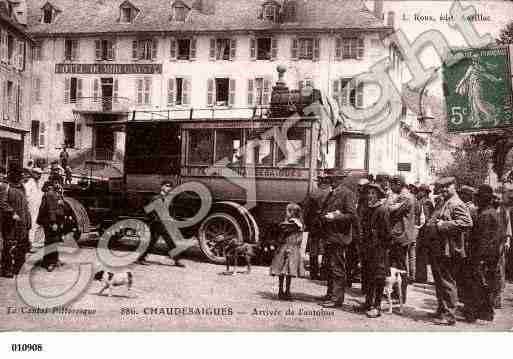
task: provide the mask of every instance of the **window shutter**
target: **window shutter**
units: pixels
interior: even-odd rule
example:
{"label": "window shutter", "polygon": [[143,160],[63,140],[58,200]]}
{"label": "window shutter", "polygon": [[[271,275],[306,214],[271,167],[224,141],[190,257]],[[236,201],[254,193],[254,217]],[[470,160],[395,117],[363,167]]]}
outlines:
{"label": "window shutter", "polygon": [[255,38],[250,38],[250,56],[251,60],[256,60],[256,42],[257,42]]}
{"label": "window shutter", "polygon": [[231,106],[235,105],[235,86],[236,82],[235,79],[230,79],[229,82],[229,105]]}
{"label": "window shutter", "polygon": [[364,55],[364,40],[363,38],[359,38],[358,41],[358,56],[357,54],[358,59],[363,59]]}
{"label": "window shutter", "polygon": [[182,85],[182,105],[190,105],[191,82],[190,79],[190,78],[183,78]]}
{"label": "window shutter", "polygon": [[120,102],[119,101],[119,85],[118,80],[117,78],[113,80],[113,92],[112,97],[113,95],[113,101],[116,103]]}
{"label": "window shutter", "polygon": [[261,5],[257,10],[257,18],[259,19],[263,19],[263,8]]}
{"label": "window shutter", "polygon": [[335,80],[333,81],[332,96],[334,100],[335,98],[335,100],[340,107],[341,104],[341,88],[340,90],[341,81],[339,80]]}
{"label": "window shutter", "polygon": [[207,82],[207,103],[209,106],[213,106],[214,105],[215,95],[215,80],[213,79],[208,79]]}
{"label": "window shutter", "polygon": [[10,98],[9,100],[8,85],[8,81],[4,81],[4,86],[2,86],[3,90],[4,105],[3,112],[3,117],[4,119],[8,119],[9,117],[9,104]]}
{"label": "window shutter", "polygon": [[34,81],[34,98],[35,102],[40,102],[41,100],[41,91],[40,93],[41,87],[41,82],[40,78],[35,78]]}
{"label": "window shutter", "polygon": [[96,102],[98,101],[99,97],[99,79],[95,79],[97,78],[93,79],[93,101]]}
{"label": "window shutter", "polygon": [[363,100],[363,96],[364,84],[365,83],[361,82],[357,85],[356,94],[356,107],[362,108],[364,105]]}
{"label": "window shutter", "polygon": [[133,42],[132,40],[132,58],[133,60],[137,60],[138,58],[138,41],[134,40]]}
{"label": "window shutter", "polygon": [[115,42],[112,40],[108,40],[107,43],[107,60],[112,61],[115,59],[115,53],[114,55],[115,49]]}
{"label": "window shutter", "polygon": [[341,100],[340,102],[341,106],[347,106],[349,102],[350,85],[350,81],[346,80],[341,80],[341,87],[340,92],[341,96]]}
{"label": "window shutter", "polygon": [[17,106],[16,110],[17,114],[17,121],[21,122],[23,119],[23,110],[22,112],[23,106],[23,85],[21,81],[20,81],[18,85],[17,92]]}
{"label": "window shutter", "polygon": [[271,88],[271,81],[272,81],[270,77],[266,77],[265,79],[264,77],[263,92],[263,99],[262,104],[265,105],[269,105],[270,100]]}
{"label": "window shutter", "polygon": [[77,40],[73,40],[72,43],[72,48],[71,59],[73,60],[77,60],[79,56],[79,41]]}
{"label": "window shutter", "polygon": [[68,76],[66,79],[65,77],[65,81],[64,98],[64,103],[69,103],[70,99],[70,82],[71,80]]}
{"label": "window shutter", "polygon": [[174,91],[175,85],[175,79],[173,78],[169,78],[168,80],[167,99],[167,104],[170,108],[171,107],[175,105],[175,89]]}
{"label": "window shutter", "polygon": [[151,58],[152,60],[156,60],[157,59],[158,45],[158,41],[157,39],[153,39],[152,42]]}
{"label": "window shutter", "polygon": [[320,57],[320,38],[314,38],[313,45],[313,60],[315,61],[319,61]]}
{"label": "window shutter", "polygon": [[190,40],[190,60],[194,60],[196,59],[197,47],[197,40],[193,38],[193,39]]}
{"label": "window shutter", "polygon": [[233,60],[235,59],[236,55],[237,40],[235,39],[231,39],[230,44],[230,60],[234,61]]}
{"label": "window shutter", "polygon": [[271,40],[271,60],[275,60],[277,59],[278,49],[278,39],[275,37],[274,36]]}
{"label": "window shutter", "polygon": [[143,104],[143,79],[136,79],[135,89],[136,91],[136,103],[139,105]]}
{"label": "window shutter", "polygon": [[0,33],[1,35],[1,45],[0,43],[1,60],[4,62],[6,62],[6,43],[5,30],[2,29]]}
{"label": "window shutter", "polygon": [[96,61],[102,60],[102,56],[101,41],[99,40],[95,40],[95,57]]}
{"label": "window shutter", "polygon": [[152,83],[151,82],[151,78],[145,78],[144,81],[144,104],[148,105],[151,104],[151,87]]}
{"label": "window shutter", "polygon": [[342,58],[342,40],[340,37],[336,37],[335,44],[335,60],[340,61]]}
{"label": "window shutter", "polygon": [[40,147],[44,147],[45,145],[45,124],[44,122],[40,122],[39,135],[39,145]]}
{"label": "window shutter", "polygon": [[247,99],[248,106],[252,106],[254,103],[254,80],[252,79],[248,79]]}
{"label": "window shutter", "polygon": [[292,60],[298,60],[298,39],[292,39],[291,48],[291,56]]}
{"label": "window shutter", "polygon": [[170,59],[171,61],[175,61],[177,58],[177,44],[176,39],[172,38],[170,40]]}
{"label": "window shutter", "polygon": [[211,61],[215,61],[216,57],[216,40],[214,39],[210,39],[209,60],[210,59]]}
{"label": "window shutter", "polygon": [[77,80],[77,88],[76,101],[79,103],[82,97],[82,84],[83,80],[80,78],[78,79]]}

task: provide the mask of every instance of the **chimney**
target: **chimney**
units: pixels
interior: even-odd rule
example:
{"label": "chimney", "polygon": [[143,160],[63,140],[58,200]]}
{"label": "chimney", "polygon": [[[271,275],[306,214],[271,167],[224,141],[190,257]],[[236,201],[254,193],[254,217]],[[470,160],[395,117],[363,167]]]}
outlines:
{"label": "chimney", "polygon": [[192,8],[198,11],[198,12],[202,12],[203,8],[202,0],[195,0],[192,5]]}
{"label": "chimney", "polygon": [[374,14],[377,19],[382,20],[384,19],[383,6],[383,0],[375,0],[374,3]]}
{"label": "chimney", "polygon": [[387,26],[394,27],[395,17],[395,12],[393,11],[389,11],[387,15]]}

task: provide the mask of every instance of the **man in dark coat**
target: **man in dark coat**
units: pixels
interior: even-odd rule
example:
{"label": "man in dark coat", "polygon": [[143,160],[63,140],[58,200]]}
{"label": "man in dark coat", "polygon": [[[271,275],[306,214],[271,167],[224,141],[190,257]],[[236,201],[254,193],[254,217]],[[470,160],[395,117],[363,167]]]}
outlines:
{"label": "man in dark coat", "polygon": [[368,184],[368,209],[365,214],[366,218],[364,219],[366,226],[362,228],[363,236],[361,243],[362,261],[366,262],[362,269],[363,274],[365,278],[365,295],[366,299],[364,305],[358,309],[365,312],[369,318],[379,317],[381,313],[381,299],[383,294],[385,283],[385,279],[389,272],[388,257],[388,249],[390,245],[390,228],[389,213],[385,203],[385,191],[377,184]]}
{"label": "man in dark coat", "polygon": [[409,191],[402,176],[394,176],[391,181],[391,189],[396,198],[387,204],[390,212],[391,232],[390,264],[399,269],[408,271],[408,276],[402,280],[402,297],[405,303],[407,299],[407,287],[409,279],[413,278],[415,273],[414,258],[415,247],[418,234],[418,229],[415,222],[416,199]]}
{"label": "man in dark coat", "polygon": [[416,223],[419,229],[419,233],[417,241],[417,254],[416,277],[416,282],[427,282],[427,265],[429,261],[429,256],[428,258],[429,251],[428,244],[425,237],[424,231],[425,225],[431,217],[434,211],[434,207],[433,203],[429,197],[431,191],[428,185],[422,184],[417,190]]}
{"label": "man in dark coat", "polygon": [[[368,272],[367,265],[367,258],[365,254],[366,247],[362,242],[365,238],[365,232],[369,227],[369,201],[368,196],[371,183],[366,179],[361,179],[358,184],[358,190],[357,211],[358,219],[360,223],[359,227],[361,231],[359,236],[361,240],[359,244],[359,256],[361,268],[361,287],[362,293],[367,293],[367,280],[366,276]],[[378,185],[383,191],[385,193],[384,189]]]}
{"label": "man in dark coat", "polygon": [[326,244],[325,252],[328,257],[328,264],[329,268],[328,279],[328,293],[332,293],[332,298],[328,301],[321,303],[322,306],[330,308],[338,308],[342,307],[345,295],[346,277],[346,268],[345,251],[347,247],[353,240],[353,232],[355,236],[359,234],[358,222],[356,211],[356,199],[354,193],[346,186],[341,182],[346,175],[340,174],[334,171],[327,171],[326,175],[331,183],[331,189],[324,201],[324,210],[321,216],[324,225],[326,236],[325,240]]}
{"label": "man in dark coat", "polygon": [[28,233],[31,227],[31,218],[27,200],[24,192],[24,188],[21,182],[23,173],[21,167],[16,162],[12,162],[9,166],[9,170],[7,176],[7,183],[1,185],[0,194],[0,209],[2,217],[2,235],[4,242],[4,247],[2,253],[2,276],[10,278],[19,273],[25,261],[26,255],[30,249],[30,243]]}
{"label": "man in dark coat", "polygon": [[433,216],[426,225],[426,234],[431,239],[430,248],[432,256],[432,268],[435,284],[435,288],[438,301],[438,309],[433,315],[435,319],[435,323],[441,325],[455,325],[455,313],[457,301],[457,294],[456,279],[461,268],[463,260],[466,256],[464,244],[464,232],[472,227],[473,223],[468,209],[458,196],[456,189],[456,181],[453,176],[439,180],[438,185],[444,201],[436,208]]}
{"label": "man in dark coat", "polygon": [[[146,260],[147,255],[154,247],[160,237],[164,239],[169,248],[168,256],[174,261],[175,266],[180,267],[186,267],[180,260],[179,253],[177,257],[172,255],[172,251],[176,246],[173,241],[164,225],[159,218],[155,216],[152,219],[150,225],[151,237],[149,245],[145,252],[138,258],[137,263],[143,265],[149,264]],[[171,193],[173,186],[172,182],[166,180],[162,182],[161,187],[160,193],[158,195],[154,196],[152,201],[160,201],[165,202],[167,196]]]}
{"label": "man in dark coat", "polygon": [[[45,247],[51,246],[62,242],[62,236],[64,233],[65,211],[65,205],[62,184],[58,177],[51,177],[43,186],[44,192],[37,219],[37,223],[43,227],[45,238]],[[62,265],[59,259],[58,251],[54,248],[47,248],[41,264],[45,268],[50,272],[54,270],[58,266]]]}
{"label": "man in dark coat", "polygon": [[496,294],[500,291],[500,259],[503,253],[506,239],[506,232],[505,221],[499,217],[506,215],[504,211],[499,211],[493,207],[492,201],[493,197],[493,191],[491,187],[487,185],[481,185],[476,195],[478,204],[478,209],[470,243],[470,251],[471,255],[472,271],[475,275],[474,279],[469,285],[469,299],[465,306],[465,317],[469,322],[473,322],[478,319],[493,320]]}

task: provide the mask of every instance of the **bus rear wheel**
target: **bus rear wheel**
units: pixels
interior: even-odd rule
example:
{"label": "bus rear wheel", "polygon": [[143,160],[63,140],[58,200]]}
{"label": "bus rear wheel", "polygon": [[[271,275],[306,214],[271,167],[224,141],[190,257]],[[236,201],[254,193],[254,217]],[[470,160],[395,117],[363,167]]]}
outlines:
{"label": "bus rear wheel", "polygon": [[204,220],[199,229],[198,234],[200,247],[205,256],[212,262],[220,264],[224,264],[226,260],[224,256],[223,249],[227,242],[232,239],[242,242],[243,240],[243,231],[239,223],[236,218],[226,213],[217,212],[210,215]]}

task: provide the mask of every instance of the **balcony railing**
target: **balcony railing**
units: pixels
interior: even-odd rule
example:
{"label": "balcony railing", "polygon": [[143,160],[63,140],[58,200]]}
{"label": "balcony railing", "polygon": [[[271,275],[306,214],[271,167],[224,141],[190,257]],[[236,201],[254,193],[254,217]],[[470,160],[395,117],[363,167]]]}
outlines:
{"label": "balcony railing", "polygon": [[124,112],[129,112],[131,108],[131,102],[129,98],[121,97],[109,97],[104,96],[100,97],[80,97],[76,99],[75,104],[74,110],[78,111],[89,112],[105,112],[109,113]]}

